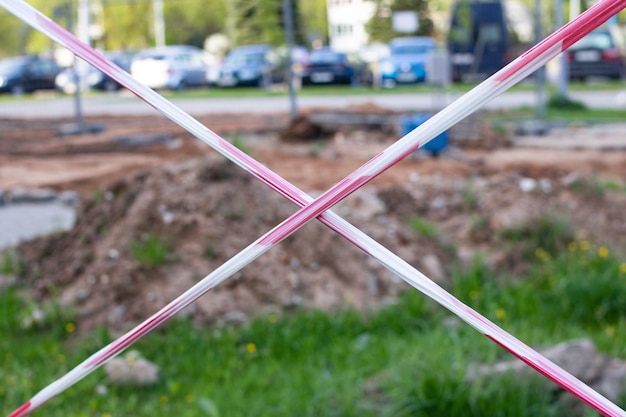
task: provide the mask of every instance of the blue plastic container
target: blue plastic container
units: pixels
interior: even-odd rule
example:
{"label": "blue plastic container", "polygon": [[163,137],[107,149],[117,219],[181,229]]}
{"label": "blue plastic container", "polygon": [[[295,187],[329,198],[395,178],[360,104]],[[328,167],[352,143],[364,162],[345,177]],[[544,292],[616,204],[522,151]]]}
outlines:
{"label": "blue plastic container", "polygon": [[[409,114],[402,115],[400,120],[402,133],[402,137],[407,134],[428,120],[431,116],[427,114],[419,113]],[[448,143],[448,131],[443,132],[418,149],[420,150],[429,152],[434,156],[438,156],[440,152],[446,148]]]}

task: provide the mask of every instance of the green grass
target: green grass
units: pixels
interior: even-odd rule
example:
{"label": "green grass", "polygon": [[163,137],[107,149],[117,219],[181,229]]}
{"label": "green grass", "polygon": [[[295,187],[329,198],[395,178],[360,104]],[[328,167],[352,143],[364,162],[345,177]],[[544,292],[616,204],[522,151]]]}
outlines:
{"label": "green grass", "polygon": [[138,239],[134,240],[130,243],[130,249],[134,259],[138,262],[147,266],[154,267],[162,265],[174,259],[175,255],[173,251],[163,238],[154,233],[150,233]]}
{"label": "green grass", "polygon": [[436,237],[439,233],[437,229],[436,224],[431,222],[426,221],[418,216],[413,216],[409,222],[410,227],[423,237],[430,238]]}
{"label": "green grass", "polygon": [[[162,379],[156,386],[139,388],[110,386],[100,369],[45,405],[35,416],[152,416],[156,415],[197,416],[558,416],[570,414],[552,399],[551,384],[540,376],[526,380],[515,375],[465,382],[468,365],[512,358],[506,352],[469,327],[446,325],[452,315],[413,289],[408,291],[394,304],[362,314],[348,308],[331,313],[316,311],[296,311],[280,316],[273,314],[261,316],[242,327],[195,327],[188,320],[176,319],[135,344],[134,348],[160,367]],[[618,336],[626,331],[626,262],[613,257],[608,247],[593,247],[588,241],[574,241],[559,255],[537,258],[529,275],[512,281],[484,267],[480,259],[468,268],[458,269],[450,289],[456,296],[529,344],[545,345],[583,336],[592,338],[603,352],[626,358],[626,348]],[[5,414],[105,344],[113,339],[105,329],[99,329],[76,341],[74,323],[61,316],[36,328],[24,327],[21,318],[31,304],[19,296],[19,287],[0,292],[0,333],[11,337],[0,337],[0,404]],[[106,386],[106,394],[96,393]]]}

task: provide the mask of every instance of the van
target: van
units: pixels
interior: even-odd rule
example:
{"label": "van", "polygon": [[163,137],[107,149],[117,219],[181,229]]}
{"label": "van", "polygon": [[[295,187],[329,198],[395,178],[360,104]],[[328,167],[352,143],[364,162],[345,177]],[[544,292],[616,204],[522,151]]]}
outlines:
{"label": "van", "polygon": [[487,78],[510,62],[511,58],[509,49],[511,45],[504,6],[501,1],[460,1],[454,4],[451,16],[451,24],[447,43],[451,61],[453,81],[479,80]]}

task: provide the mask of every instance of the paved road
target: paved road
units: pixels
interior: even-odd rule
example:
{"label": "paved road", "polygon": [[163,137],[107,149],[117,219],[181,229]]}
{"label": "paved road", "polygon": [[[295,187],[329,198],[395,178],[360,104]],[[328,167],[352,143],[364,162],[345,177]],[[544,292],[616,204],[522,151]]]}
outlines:
{"label": "paved road", "polygon": [[[402,111],[420,111],[443,107],[459,97],[460,93],[433,94],[429,93],[411,94],[389,94],[380,94],[345,96],[307,96],[298,98],[298,106],[303,109],[316,107],[343,108],[354,105],[372,103],[390,109]],[[287,97],[267,97],[261,98],[176,99],[172,100],[179,107],[193,115],[217,113],[284,112],[289,112],[289,103]],[[11,100],[0,102],[0,117],[17,118],[71,118],[74,114],[73,98],[69,97],[56,98],[50,97],[42,97],[34,100]],[[135,115],[158,114],[157,111],[126,91],[118,94],[92,96],[83,99],[83,107],[85,115]],[[602,91],[572,92],[570,98],[584,102],[590,108],[626,108],[626,84],[623,91]],[[532,91],[526,92],[508,92],[486,104],[484,108],[493,109],[535,105],[535,96]]]}

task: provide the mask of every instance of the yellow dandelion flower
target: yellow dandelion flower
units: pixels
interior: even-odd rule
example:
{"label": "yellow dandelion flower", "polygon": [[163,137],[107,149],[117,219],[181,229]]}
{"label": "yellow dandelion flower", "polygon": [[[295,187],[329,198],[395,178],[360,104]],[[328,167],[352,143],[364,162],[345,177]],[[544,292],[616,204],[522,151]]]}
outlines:
{"label": "yellow dandelion flower", "polygon": [[499,319],[503,319],[506,315],[506,313],[504,309],[500,308],[499,307],[496,311],[496,317]]}
{"label": "yellow dandelion flower", "polygon": [[604,246],[600,246],[600,247],[598,250],[598,255],[600,258],[604,258],[608,257],[609,253],[609,252],[608,248]]}
{"label": "yellow dandelion flower", "polygon": [[578,244],[575,242],[570,242],[568,245],[568,250],[571,252],[575,252],[578,248]]}
{"label": "yellow dandelion flower", "polygon": [[626,263],[622,263],[620,266],[620,271],[622,274],[626,274]]}
{"label": "yellow dandelion flower", "polygon": [[166,396],[161,396],[160,398],[160,402],[165,405],[166,404],[169,402],[169,398]]}
{"label": "yellow dandelion flower", "polygon": [[257,348],[255,344],[253,343],[248,343],[246,346],[246,351],[251,354],[256,352]]}
{"label": "yellow dandelion flower", "polygon": [[605,330],[606,335],[610,337],[614,336],[615,334],[615,327],[613,326],[608,326]]}
{"label": "yellow dandelion flower", "polygon": [[67,333],[71,333],[75,331],[76,327],[74,323],[70,322],[69,322],[65,324],[65,330]]}
{"label": "yellow dandelion flower", "polygon": [[589,242],[585,240],[582,240],[580,243],[580,249],[583,251],[585,251],[589,250],[590,246]]}

